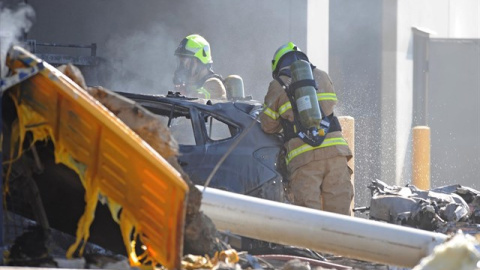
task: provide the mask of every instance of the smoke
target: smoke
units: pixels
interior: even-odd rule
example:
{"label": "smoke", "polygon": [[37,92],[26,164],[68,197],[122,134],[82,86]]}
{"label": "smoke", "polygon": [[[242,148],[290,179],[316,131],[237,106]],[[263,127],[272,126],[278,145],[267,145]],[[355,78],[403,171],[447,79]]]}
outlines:
{"label": "smoke", "polygon": [[167,92],[172,85],[172,78],[175,66],[173,54],[177,45],[174,40],[160,24],[156,24],[151,26],[143,31],[135,31],[132,33],[117,34],[107,40],[102,55],[105,59],[104,63],[100,63],[99,72],[103,76],[102,80],[105,86],[115,91],[155,94],[167,94]]}
{"label": "smoke", "polygon": [[13,45],[19,44],[19,40],[23,34],[29,31],[33,24],[35,13],[32,7],[23,3],[18,5],[16,8],[12,9],[2,7],[0,2],[0,77],[5,76],[7,72],[5,64],[6,56],[9,48]]}

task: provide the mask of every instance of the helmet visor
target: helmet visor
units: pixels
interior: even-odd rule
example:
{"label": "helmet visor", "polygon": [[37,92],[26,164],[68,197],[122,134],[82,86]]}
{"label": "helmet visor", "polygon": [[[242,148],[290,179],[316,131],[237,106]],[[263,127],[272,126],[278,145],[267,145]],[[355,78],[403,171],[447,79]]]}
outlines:
{"label": "helmet visor", "polygon": [[188,69],[190,65],[191,59],[192,61],[191,57],[178,56],[176,60],[176,70],[184,69]]}
{"label": "helmet visor", "polygon": [[194,58],[188,57],[178,56],[176,60],[176,68],[174,73],[174,77],[173,79],[174,85],[186,85],[188,79],[191,72],[191,62]]}

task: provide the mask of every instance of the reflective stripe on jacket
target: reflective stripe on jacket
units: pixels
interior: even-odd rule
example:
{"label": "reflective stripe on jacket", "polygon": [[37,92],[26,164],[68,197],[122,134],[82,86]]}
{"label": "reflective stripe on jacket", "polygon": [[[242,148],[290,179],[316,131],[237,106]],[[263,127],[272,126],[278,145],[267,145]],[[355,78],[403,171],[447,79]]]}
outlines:
{"label": "reflective stripe on jacket", "polygon": [[202,98],[209,99],[210,99],[210,93],[206,88],[202,87],[196,90],[198,95],[202,96]]}
{"label": "reflective stripe on jacket", "polygon": [[329,138],[325,139],[321,145],[315,147],[308,144],[304,144],[288,152],[286,156],[286,164],[288,165],[292,159],[299,155],[309,151],[326,147],[337,145],[343,145],[348,146],[347,142],[346,141],[343,137],[331,137],[333,138]]}

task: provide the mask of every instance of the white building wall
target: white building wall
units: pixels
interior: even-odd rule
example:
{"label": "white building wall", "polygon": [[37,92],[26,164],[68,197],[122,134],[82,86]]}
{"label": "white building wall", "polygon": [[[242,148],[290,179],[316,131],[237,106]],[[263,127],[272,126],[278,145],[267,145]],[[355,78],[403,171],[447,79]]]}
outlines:
{"label": "white building wall", "polygon": [[329,62],[329,0],[308,0],[307,5],[307,46],[306,51],[309,57],[309,60],[313,63],[320,69],[326,71],[328,74]]}
{"label": "white building wall", "polygon": [[413,54],[412,47],[413,42],[412,27],[416,27],[431,33],[429,37],[454,38],[480,38],[480,1],[476,0],[403,0],[398,2],[397,41],[397,59],[396,63],[397,67],[396,86],[397,90],[396,99],[396,128],[397,132],[396,137],[396,184],[404,184],[410,181],[411,177],[411,154],[410,150],[411,142],[411,137],[413,89],[413,63],[412,58]]}
{"label": "white building wall", "polygon": [[480,38],[480,1],[476,0],[449,0],[449,21],[447,37],[456,38]]}

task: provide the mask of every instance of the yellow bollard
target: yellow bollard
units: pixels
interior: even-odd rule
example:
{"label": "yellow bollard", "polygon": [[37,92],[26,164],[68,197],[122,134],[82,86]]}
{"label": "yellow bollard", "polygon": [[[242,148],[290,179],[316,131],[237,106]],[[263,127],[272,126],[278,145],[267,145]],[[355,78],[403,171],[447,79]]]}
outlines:
{"label": "yellow bollard", "polygon": [[413,130],[412,165],[412,184],[418,188],[424,190],[430,189],[430,128],[426,126],[415,126]]}
{"label": "yellow bollard", "polygon": [[[349,160],[348,165],[354,172],[354,162],[355,156],[354,152],[355,148],[355,133],[354,118],[350,116],[340,116],[338,117],[342,130],[343,136],[347,142],[352,152],[353,157]],[[353,186],[355,186],[354,183],[354,174],[352,174],[351,179]],[[351,203],[351,209],[355,208],[354,207],[354,202],[355,196]],[[352,210],[352,216],[354,215]]]}

